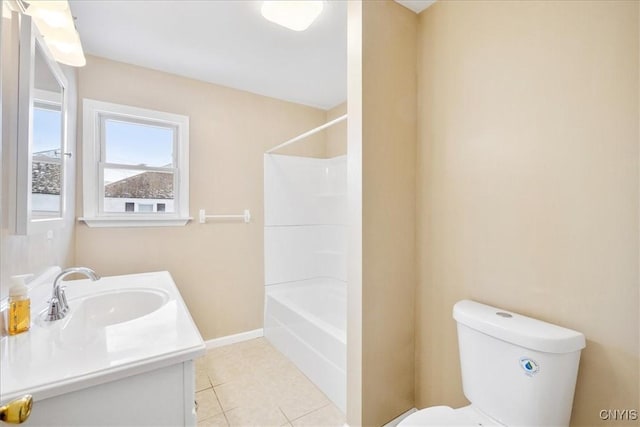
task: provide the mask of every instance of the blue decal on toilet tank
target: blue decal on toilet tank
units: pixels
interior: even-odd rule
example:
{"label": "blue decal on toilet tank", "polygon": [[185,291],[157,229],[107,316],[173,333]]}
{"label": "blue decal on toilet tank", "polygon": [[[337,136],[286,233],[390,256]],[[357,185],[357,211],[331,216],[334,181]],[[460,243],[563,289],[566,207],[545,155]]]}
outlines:
{"label": "blue decal on toilet tank", "polygon": [[539,371],[539,365],[533,360],[529,358],[523,357],[521,358],[520,359],[520,365],[525,372],[528,376],[532,376],[538,373]]}

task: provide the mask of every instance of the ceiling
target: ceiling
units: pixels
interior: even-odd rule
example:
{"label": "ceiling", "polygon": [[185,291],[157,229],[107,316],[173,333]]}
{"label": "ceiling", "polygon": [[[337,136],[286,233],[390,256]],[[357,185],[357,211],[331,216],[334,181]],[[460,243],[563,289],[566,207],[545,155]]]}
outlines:
{"label": "ceiling", "polygon": [[204,1],[131,0],[127,1],[99,0],[70,0],[72,13],[77,19],[77,27],[86,53],[218,84],[284,100],[326,109],[332,108],[346,100],[347,56],[347,1],[326,1],[324,11],[306,32],[295,32],[265,20],[260,13],[261,1],[248,0]]}
{"label": "ceiling", "polygon": [[398,3],[417,13],[421,12],[437,1],[435,0],[394,0]]}
{"label": "ceiling", "polygon": [[[86,53],[276,98],[324,109],[329,109],[345,101],[347,88],[347,0],[325,0],[323,13],[305,32],[296,32],[267,21],[260,14],[261,0],[130,0],[126,1],[104,0],[69,0],[71,8]],[[418,14],[432,4],[435,0],[395,0]]]}

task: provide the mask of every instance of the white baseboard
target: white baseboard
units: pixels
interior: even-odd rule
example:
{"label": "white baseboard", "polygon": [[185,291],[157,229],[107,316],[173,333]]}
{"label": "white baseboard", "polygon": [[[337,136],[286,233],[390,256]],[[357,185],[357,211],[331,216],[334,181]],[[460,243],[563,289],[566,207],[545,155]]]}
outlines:
{"label": "white baseboard", "polygon": [[262,328],[259,329],[257,329],[236,334],[230,335],[209,340],[205,341],[206,348],[211,349],[227,345],[249,340],[265,336]]}
{"label": "white baseboard", "polygon": [[415,412],[417,412],[417,408],[412,408],[389,422],[382,427],[396,427],[402,420],[410,415]]}

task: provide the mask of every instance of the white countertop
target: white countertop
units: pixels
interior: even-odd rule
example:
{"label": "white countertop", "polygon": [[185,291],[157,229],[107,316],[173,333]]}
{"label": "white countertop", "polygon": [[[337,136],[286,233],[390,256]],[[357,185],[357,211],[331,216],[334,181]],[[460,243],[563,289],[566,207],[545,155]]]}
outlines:
{"label": "white countertop", "polygon": [[[155,272],[130,275],[105,277],[93,283],[89,279],[66,282],[66,294],[69,301],[70,311],[64,319],[52,322],[43,322],[39,313],[46,308],[46,302],[32,302],[32,323],[30,331],[16,336],[3,336],[0,340],[0,401],[5,402],[17,396],[28,393],[33,395],[36,401],[193,359],[205,353],[205,345],[169,272]],[[131,290],[149,292],[159,295],[163,302],[160,308],[141,317],[105,326],[92,326],[88,323],[77,322],[82,310],[78,307],[83,298],[110,292],[125,292]]]}

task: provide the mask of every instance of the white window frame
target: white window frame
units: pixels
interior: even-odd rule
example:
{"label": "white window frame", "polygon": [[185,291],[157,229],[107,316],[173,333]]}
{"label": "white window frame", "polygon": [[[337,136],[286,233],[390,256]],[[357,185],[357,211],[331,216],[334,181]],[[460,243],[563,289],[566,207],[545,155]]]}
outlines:
{"label": "white window frame", "polygon": [[[83,104],[83,200],[84,216],[79,219],[91,227],[137,227],[160,226],[183,226],[193,218],[189,216],[189,118],[182,115],[99,101],[85,98]],[[103,212],[104,190],[102,175],[105,164],[110,167],[115,166],[105,163],[104,124],[105,119],[115,119],[136,124],[149,124],[174,128],[174,154],[175,162],[173,170],[174,175],[175,213],[107,213]],[[140,167],[136,165],[135,169],[156,170],[167,168]]]}
{"label": "white window frame", "polygon": [[[63,94],[43,89],[33,88],[33,96],[32,109],[45,109],[58,112],[61,116],[60,121],[64,116]],[[54,163],[59,165],[61,170],[60,179],[59,210],[57,211],[60,218],[64,217],[66,201],[66,177],[67,175],[65,161],[66,145],[66,138],[62,136],[59,150],[61,156],[57,159],[45,159],[50,163]],[[29,209],[31,213],[31,221],[35,223],[41,218],[49,222],[58,218],[48,218],[46,214],[43,218],[38,215],[31,205]],[[66,123],[62,123],[61,135],[64,135]],[[30,156],[32,162],[34,157],[33,148],[32,146]],[[33,190],[29,188],[29,194]]]}

